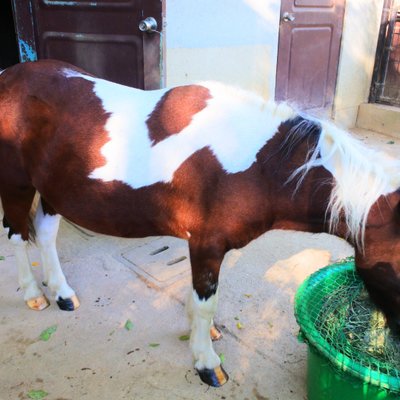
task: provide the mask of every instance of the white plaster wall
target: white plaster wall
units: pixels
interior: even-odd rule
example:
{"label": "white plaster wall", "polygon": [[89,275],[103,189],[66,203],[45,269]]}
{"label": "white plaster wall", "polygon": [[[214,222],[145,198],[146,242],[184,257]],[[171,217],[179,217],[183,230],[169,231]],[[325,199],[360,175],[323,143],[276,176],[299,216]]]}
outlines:
{"label": "white plaster wall", "polygon": [[[280,0],[166,0],[166,44],[166,86],[172,86],[206,80],[218,80],[254,91],[265,97],[274,97],[279,34]],[[349,128],[355,125],[359,105],[368,101],[383,2],[383,0],[347,0],[335,98],[332,116],[340,125]]]}
{"label": "white plaster wall", "polygon": [[274,96],[279,26],[280,0],[166,0],[166,85],[171,86],[204,80],[218,80],[254,91],[264,96]]}
{"label": "white plaster wall", "polygon": [[337,123],[347,128],[354,127],[356,122],[359,104],[368,102],[369,93],[372,79],[375,56],[380,24],[383,5],[383,0],[347,0],[344,22],[341,51],[333,112],[333,117]]}

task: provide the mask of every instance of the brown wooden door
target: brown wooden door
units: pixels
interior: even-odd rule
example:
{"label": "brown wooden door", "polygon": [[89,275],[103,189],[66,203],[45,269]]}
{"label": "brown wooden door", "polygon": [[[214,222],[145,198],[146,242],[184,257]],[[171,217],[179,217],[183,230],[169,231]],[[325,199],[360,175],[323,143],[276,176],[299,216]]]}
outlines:
{"label": "brown wooden door", "polygon": [[297,104],[301,109],[322,108],[328,108],[333,104],[342,31],[345,0],[282,0],[276,84],[276,100],[285,100]]}
{"label": "brown wooden door", "polygon": [[25,1],[13,0],[16,26],[19,43],[21,61],[46,58],[58,59],[72,63],[98,76],[133,87],[151,89],[160,87],[160,49],[161,39],[159,32],[147,33],[139,31],[139,22],[148,16],[156,19],[160,31],[162,24],[162,0],[101,0],[93,1],[31,0]]}

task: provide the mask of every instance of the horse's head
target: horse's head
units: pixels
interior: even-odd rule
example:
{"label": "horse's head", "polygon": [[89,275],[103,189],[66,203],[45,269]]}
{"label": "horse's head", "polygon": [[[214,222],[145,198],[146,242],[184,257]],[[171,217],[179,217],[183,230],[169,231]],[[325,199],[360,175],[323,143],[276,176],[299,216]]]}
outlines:
{"label": "horse's head", "polygon": [[380,197],[371,209],[368,218],[365,233],[365,237],[364,250],[360,249],[356,250],[356,263],[358,272],[363,279],[372,299],[382,310],[385,314],[387,318],[389,326],[394,330],[400,333],[400,192],[396,192],[384,197]]}

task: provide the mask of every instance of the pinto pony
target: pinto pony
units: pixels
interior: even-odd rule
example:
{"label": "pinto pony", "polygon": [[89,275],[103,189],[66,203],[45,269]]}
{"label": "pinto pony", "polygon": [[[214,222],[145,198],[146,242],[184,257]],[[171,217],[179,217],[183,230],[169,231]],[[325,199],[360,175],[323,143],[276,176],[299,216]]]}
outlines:
{"label": "pinto pony", "polygon": [[[197,371],[204,382],[218,387],[229,379],[213,349],[210,333],[217,304],[219,271],[224,256],[230,249],[242,247],[261,234],[274,228],[331,233],[346,239],[355,246],[357,268],[374,300],[383,310],[392,326],[400,325],[400,192],[400,163],[383,154],[367,149],[349,135],[331,124],[298,113],[287,105],[264,100],[252,94],[213,82],[145,92],[99,79],[68,64],[52,61],[18,64],[0,74],[0,194],[4,212],[4,226],[15,249],[20,284],[29,307],[40,310],[49,304],[32,273],[26,251],[28,240],[35,240],[41,252],[45,281],[62,310],[74,310],[80,305],[77,296],[65,279],[57,254],[55,242],[61,216],[83,227],[99,233],[131,238],[155,235],[169,235],[187,239],[189,244],[193,287],[189,303],[191,319],[191,346]],[[40,203],[30,225],[30,211],[36,193],[40,194]]]}

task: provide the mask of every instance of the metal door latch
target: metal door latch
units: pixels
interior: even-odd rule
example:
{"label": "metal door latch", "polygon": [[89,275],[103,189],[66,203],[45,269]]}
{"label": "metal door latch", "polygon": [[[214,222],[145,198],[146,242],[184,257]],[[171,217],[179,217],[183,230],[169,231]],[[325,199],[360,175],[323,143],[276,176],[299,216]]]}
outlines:
{"label": "metal door latch", "polygon": [[157,26],[158,28],[157,21],[152,17],[148,17],[139,22],[139,29],[140,31],[150,33],[157,32]]}
{"label": "metal door latch", "polygon": [[295,16],[292,13],[286,12],[282,14],[282,20],[285,22],[292,22],[295,20]]}

